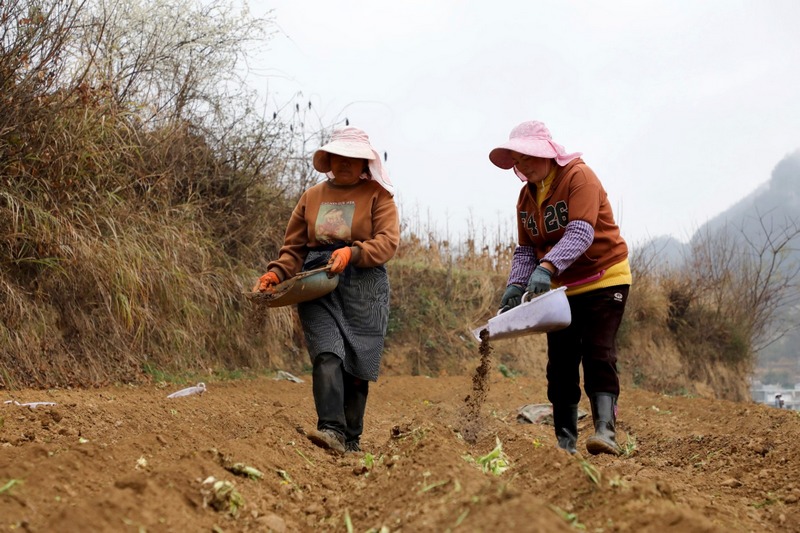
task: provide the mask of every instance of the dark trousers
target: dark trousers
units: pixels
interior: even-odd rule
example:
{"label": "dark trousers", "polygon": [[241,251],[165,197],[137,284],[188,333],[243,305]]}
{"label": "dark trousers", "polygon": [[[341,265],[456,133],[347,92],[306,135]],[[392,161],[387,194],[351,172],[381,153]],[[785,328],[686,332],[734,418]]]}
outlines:
{"label": "dark trousers", "polygon": [[617,369],[616,336],[624,311],[629,289],[628,284],[595,290],[568,298],[572,316],[571,325],[564,329],[548,333],[548,361],[546,374],[548,383],[548,400],[554,404],[577,404],[581,398],[580,383],[580,365],[583,364],[584,388],[587,395],[602,392],[619,396],[619,381]]}
{"label": "dark trousers", "polygon": [[346,442],[359,442],[363,429],[363,421],[368,393],[369,381],[356,378],[344,370],[342,360],[334,353],[322,352],[315,357],[313,363],[313,393],[318,419],[317,428],[334,430],[345,437]]}

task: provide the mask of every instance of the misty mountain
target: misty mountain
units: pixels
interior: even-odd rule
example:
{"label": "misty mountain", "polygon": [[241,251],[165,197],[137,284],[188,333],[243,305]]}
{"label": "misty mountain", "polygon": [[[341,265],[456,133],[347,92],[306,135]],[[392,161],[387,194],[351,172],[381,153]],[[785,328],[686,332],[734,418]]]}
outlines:
{"label": "misty mountain", "polygon": [[[742,243],[745,238],[760,246],[768,235],[778,236],[781,228],[796,226],[800,220],[800,149],[787,156],[776,165],[768,182],[760,186],[730,208],[711,220],[699,229],[692,238],[692,243],[706,235],[714,236],[725,232]],[[781,310],[775,321],[782,328],[795,326],[782,337],[762,350],[758,355],[758,366],[764,369],[773,369],[780,362],[794,362],[787,367],[797,369],[800,364],[800,355],[797,350],[800,340],[800,309],[796,306]],[[789,255],[788,265],[800,263],[800,247],[796,244],[787,251]],[[777,374],[773,378],[790,382],[795,380],[797,375],[796,371],[787,370],[786,376]]]}
{"label": "misty mountain", "polygon": [[692,241],[707,233],[712,235],[719,231],[725,230],[745,234],[749,237],[756,237],[764,231],[762,223],[769,228],[782,227],[787,221],[800,219],[800,149],[787,156],[776,165],[769,180],[747,195],[729,209],[718,215],[699,228],[693,237]]}
{"label": "misty mountain", "polygon": [[687,245],[670,236],[662,236],[656,237],[637,247],[637,251],[657,254],[660,262],[672,267],[679,266],[691,248],[691,244],[707,234],[712,235],[720,231],[727,231],[735,235],[743,233],[750,237],[764,232],[762,221],[766,227],[781,228],[788,221],[800,221],[800,149],[788,155],[776,165],[769,180],[759,186],[731,207],[699,227]]}
{"label": "misty mountain", "polygon": [[653,239],[647,244],[658,259],[658,270],[664,269],[669,270],[680,267],[684,261],[685,256],[688,250],[688,245],[670,236],[661,236]]}
{"label": "misty mountain", "polygon": [[[690,252],[693,244],[699,243],[704,239],[728,238],[747,247],[746,240],[758,246],[764,243],[767,236],[778,237],[782,229],[800,225],[800,150],[790,153],[776,165],[769,180],[744,196],[741,200],[700,227],[691,238],[689,244],[684,244],[671,237],[664,236],[653,239],[633,252],[656,258],[652,263],[655,269],[679,267]],[[796,328],[760,352],[758,363],[759,367],[769,367],[779,361],[791,361],[796,369],[795,375],[800,377],[800,355],[797,348],[800,344],[800,306],[796,305],[792,308],[784,309],[776,321],[784,325],[793,324]],[[788,264],[800,264],[800,239],[794,239],[792,248],[788,250]]]}

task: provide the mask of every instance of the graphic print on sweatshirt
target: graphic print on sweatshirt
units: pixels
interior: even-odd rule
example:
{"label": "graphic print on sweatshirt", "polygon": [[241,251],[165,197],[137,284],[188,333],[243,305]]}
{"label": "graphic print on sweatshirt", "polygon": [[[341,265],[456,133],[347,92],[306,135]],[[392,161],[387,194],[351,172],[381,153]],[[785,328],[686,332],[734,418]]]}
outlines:
{"label": "graphic print on sweatshirt", "polygon": [[[543,211],[543,216],[545,233],[548,234],[565,229],[569,221],[568,208],[567,202],[562,200],[555,203],[544,206]],[[535,214],[524,211],[520,211],[519,216],[524,228],[528,231],[531,236],[534,237],[539,235],[539,229],[535,219]]]}
{"label": "graphic print on sweatshirt", "polygon": [[321,243],[333,243],[339,241],[343,241],[348,242],[352,240],[352,224],[355,208],[355,202],[326,202],[321,204],[317,217],[315,228],[316,240]]}

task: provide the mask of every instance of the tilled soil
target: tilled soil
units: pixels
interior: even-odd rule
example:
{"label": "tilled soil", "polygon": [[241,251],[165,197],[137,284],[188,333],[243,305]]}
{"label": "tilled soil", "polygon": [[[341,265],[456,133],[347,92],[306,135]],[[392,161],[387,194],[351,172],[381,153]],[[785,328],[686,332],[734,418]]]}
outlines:
{"label": "tilled soil", "polygon": [[[570,456],[556,448],[552,426],[517,422],[517,408],[529,403],[546,403],[543,380],[490,373],[482,405],[470,404],[479,410],[479,423],[468,426],[477,433],[464,439],[468,397],[474,394],[473,376],[440,377],[383,376],[370,390],[362,452],[340,456],[312,445],[304,435],[316,425],[309,375],[302,383],[266,378],[228,382],[209,382],[205,394],[167,399],[180,386],[120,386],[97,390],[3,391],[1,400],[56,402],[55,406],[28,407],[0,402],[0,529],[34,531],[559,531],[729,532],[800,531],[800,415],[766,406],[687,397],[671,397],[625,388],[619,402],[619,439],[627,451],[624,456]],[[508,468],[497,474],[477,462],[500,442]],[[583,450],[591,423],[588,417],[580,422],[579,450]],[[241,475],[245,467],[255,468],[263,477]]]}

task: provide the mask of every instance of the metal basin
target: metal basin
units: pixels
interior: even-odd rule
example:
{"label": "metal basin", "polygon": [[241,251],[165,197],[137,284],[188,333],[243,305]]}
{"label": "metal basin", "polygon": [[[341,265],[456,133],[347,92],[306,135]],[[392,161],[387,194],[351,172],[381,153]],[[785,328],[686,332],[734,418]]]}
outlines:
{"label": "metal basin", "polygon": [[291,278],[275,286],[275,291],[268,293],[255,292],[246,294],[251,301],[271,307],[280,307],[309,301],[320,297],[331,292],[337,287],[339,280],[339,275],[330,273],[328,267],[302,272]]}

